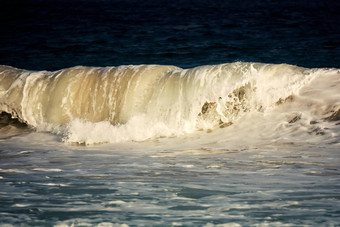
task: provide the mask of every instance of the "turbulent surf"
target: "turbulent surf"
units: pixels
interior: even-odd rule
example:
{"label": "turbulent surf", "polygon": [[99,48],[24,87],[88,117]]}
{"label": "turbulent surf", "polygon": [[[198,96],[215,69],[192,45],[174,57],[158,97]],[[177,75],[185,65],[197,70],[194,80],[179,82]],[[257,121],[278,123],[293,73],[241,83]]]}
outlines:
{"label": "turbulent surf", "polygon": [[[235,62],[225,64],[201,66],[189,69],[182,69],[176,66],[154,65],[133,65],[114,67],[89,67],[79,66],[52,72],[46,71],[31,71],[0,65],[0,111],[7,124],[15,118],[20,122],[35,130],[52,132],[63,135],[64,141],[70,143],[90,144],[107,142],[111,143],[127,141],[141,141],[163,137],[183,136],[199,131],[210,132],[235,125],[241,125],[245,122],[261,122],[273,125],[292,124],[300,122],[308,132],[325,133],[316,123],[340,120],[340,69],[309,69],[291,65]],[[19,127],[17,123],[12,127]],[[11,114],[9,119],[6,114]]]}

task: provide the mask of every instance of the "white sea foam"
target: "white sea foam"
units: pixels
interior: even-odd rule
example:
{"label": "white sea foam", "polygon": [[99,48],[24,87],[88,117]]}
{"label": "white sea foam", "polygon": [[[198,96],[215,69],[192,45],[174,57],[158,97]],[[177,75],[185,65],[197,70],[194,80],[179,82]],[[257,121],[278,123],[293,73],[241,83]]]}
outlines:
{"label": "white sea foam", "polygon": [[26,170],[22,169],[19,169],[13,168],[11,169],[0,169],[0,172],[5,173],[16,173],[25,174],[29,174],[30,172]]}
{"label": "white sea foam", "polygon": [[[40,185],[48,186],[52,186],[53,188],[53,186],[62,187],[68,187],[70,186],[66,184],[62,184],[50,183],[41,183]],[[57,171],[55,172],[59,172],[61,171]]]}
{"label": "white sea foam", "polygon": [[18,208],[28,207],[32,205],[33,204],[21,204],[17,203],[19,204],[14,204],[13,207],[20,207]]}
{"label": "white sea foam", "polygon": [[115,201],[110,201],[105,204],[112,205],[122,205],[127,203],[121,200],[117,200]]}
{"label": "white sea foam", "polygon": [[76,219],[72,220],[69,220],[58,223],[59,224],[54,225],[54,227],[65,227],[82,226],[88,226],[105,227],[129,227],[129,225],[125,224],[121,224],[106,222],[102,222],[95,225],[92,224],[92,220],[82,219]]}
{"label": "white sea foam", "polygon": [[35,168],[31,170],[37,171],[48,172],[61,172],[64,170],[57,168]]}

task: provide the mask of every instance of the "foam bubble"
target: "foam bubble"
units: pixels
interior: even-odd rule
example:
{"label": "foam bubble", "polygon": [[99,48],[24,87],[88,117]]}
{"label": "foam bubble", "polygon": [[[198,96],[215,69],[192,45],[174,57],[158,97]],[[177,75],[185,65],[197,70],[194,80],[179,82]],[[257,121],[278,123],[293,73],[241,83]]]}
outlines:
{"label": "foam bubble", "polygon": [[161,122],[155,122],[153,123],[146,119],[144,115],[132,117],[126,124],[120,125],[112,125],[109,121],[105,121],[94,123],[86,121],[80,119],[76,119],[72,121],[68,124],[65,138],[63,140],[68,143],[73,144],[75,143],[88,145],[92,144],[107,143],[112,143],[132,141],[144,141],[150,139],[162,137],[169,137],[175,134],[175,131],[171,129]]}

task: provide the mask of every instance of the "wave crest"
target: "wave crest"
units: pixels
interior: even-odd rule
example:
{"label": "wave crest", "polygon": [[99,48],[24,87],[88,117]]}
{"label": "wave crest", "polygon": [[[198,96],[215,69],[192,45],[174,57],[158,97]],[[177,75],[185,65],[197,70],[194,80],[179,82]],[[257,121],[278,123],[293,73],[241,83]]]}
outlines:
{"label": "wave crest", "polygon": [[[203,66],[190,69],[182,69],[175,66],[147,65],[111,67],[88,67],[78,66],[53,72],[43,71],[30,71],[18,69],[8,66],[0,66],[0,111],[9,113],[31,126],[43,130],[50,130],[56,127],[62,127],[62,132],[65,136],[64,140],[70,143],[83,143],[88,144],[106,142],[117,142],[133,140],[141,141],[152,138],[176,136],[200,130],[210,131],[216,128],[226,127],[236,122],[246,114],[254,111],[263,113],[277,111],[277,106],[286,105],[297,102],[306,103],[310,102],[313,107],[311,112],[316,113],[328,120],[337,120],[339,109],[333,108],[333,113],[327,112],[331,107],[339,106],[338,100],[339,92],[333,89],[331,94],[324,94],[328,87],[339,86],[339,69],[308,69],[284,64],[278,65],[270,64],[237,62],[217,65]],[[329,80],[322,85],[319,98],[327,100],[324,104],[316,101],[311,88],[320,85],[314,83],[319,77],[324,77]],[[321,108],[325,111],[321,114],[317,110]]]}

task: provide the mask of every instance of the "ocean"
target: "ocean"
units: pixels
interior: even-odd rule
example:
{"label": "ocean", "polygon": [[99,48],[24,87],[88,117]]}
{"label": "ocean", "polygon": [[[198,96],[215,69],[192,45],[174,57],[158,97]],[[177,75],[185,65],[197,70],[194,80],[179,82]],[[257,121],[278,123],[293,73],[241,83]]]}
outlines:
{"label": "ocean", "polygon": [[173,1],[157,0],[3,0],[0,6],[0,226],[94,226],[107,227],[150,226],[340,226],[340,13],[340,1],[323,1],[177,0]]}

